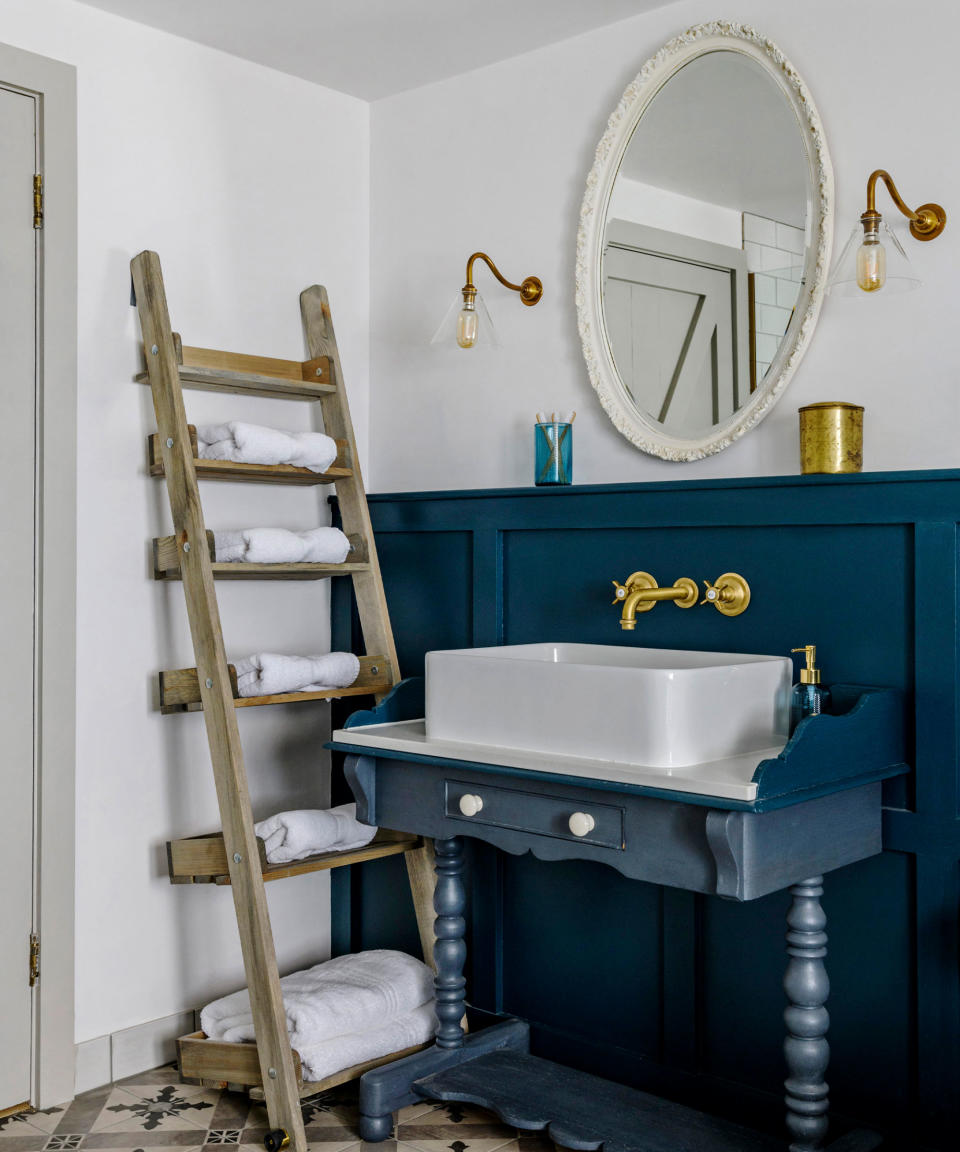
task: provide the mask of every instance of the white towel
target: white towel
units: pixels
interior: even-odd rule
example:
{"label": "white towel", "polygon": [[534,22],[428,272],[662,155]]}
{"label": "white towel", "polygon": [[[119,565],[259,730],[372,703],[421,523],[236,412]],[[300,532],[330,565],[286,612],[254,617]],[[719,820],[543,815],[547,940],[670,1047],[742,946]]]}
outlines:
{"label": "white towel", "polygon": [[355,1065],[426,1043],[434,1036],[437,1024],[433,999],[421,1006],[381,1027],[358,1033],[349,1034],[308,1046],[298,1047],[304,1079],[309,1082],[317,1082]]}
{"label": "white towel", "polygon": [[261,653],[233,660],[237,675],[240,697],[262,696],[350,687],[359,676],[360,666],[358,656],[347,652],[333,652],[324,655],[308,656],[296,656]]}
{"label": "white towel", "polygon": [[337,445],[332,438],[322,433],[312,432],[288,432],[238,421],[230,421],[224,425],[197,425],[199,458],[267,465],[287,464],[305,468],[318,473],[325,472],[337,457]]}
{"label": "white towel", "polygon": [[[407,1034],[413,1034],[415,1022],[422,1028],[427,1013],[418,1013],[416,1021],[409,1019],[416,1009],[425,1008],[433,999],[433,973],[423,962],[394,950],[372,950],[336,958],[280,979],[290,1043],[305,1062],[305,1054],[319,1048],[318,1056],[325,1058],[335,1050],[337,1041],[344,1041],[343,1051],[367,1034],[378,1034],[391,1025],[398,1025]],[[244,989],[208,1004],[201,1012],[201,1029],[211,1039],[235,1042],[255,1040],[248,990]],[[403,1036],[396,1047],[388,1046],[387,1051],[409,1045]],[[358,1061],[348,1057],[339,1067],[345,1067]],[[424,1040],[433,1032],[433,1018],[430,1012],[431,1027]]]}
{"label": "white towel", "polygon": [[271,863],[287,863],[321,852],[350,850],[362,847],[372,840],[378,827],[360,823],[356,818],[356,803],[348,803],[329,810],[301,810],[279,813],[255,824],[255,834],[265,842],[267,860]]}
{"label": "white towel", "polygon": [[279,563],[323,563],[338,564],[345,561],[351,546],[344,533],[336,528],[324,526],[304,531],[293,531],[276,528],[260,528],[214,532],[215,558],[216,562],[243,562],[260,564]]}

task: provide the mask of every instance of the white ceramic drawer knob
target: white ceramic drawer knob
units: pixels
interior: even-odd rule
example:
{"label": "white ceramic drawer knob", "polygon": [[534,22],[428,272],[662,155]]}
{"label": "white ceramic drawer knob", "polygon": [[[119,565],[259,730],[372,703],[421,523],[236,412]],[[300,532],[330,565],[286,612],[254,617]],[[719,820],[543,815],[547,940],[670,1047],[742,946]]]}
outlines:
{"label": "white ceramic drawer knob", "polygon": [[472,817],[478,814],[483,808],[483,800],[479,795],[471,794],[464,794],[459,801],[459,811],[465,816]]}
{"label": "white ceramic drawer knob", "polygon": [[588,813],[576,812],[569,817],[568,825],[571,832],[578,837],[584,836],[591,832],[595,827],[595,819]]}

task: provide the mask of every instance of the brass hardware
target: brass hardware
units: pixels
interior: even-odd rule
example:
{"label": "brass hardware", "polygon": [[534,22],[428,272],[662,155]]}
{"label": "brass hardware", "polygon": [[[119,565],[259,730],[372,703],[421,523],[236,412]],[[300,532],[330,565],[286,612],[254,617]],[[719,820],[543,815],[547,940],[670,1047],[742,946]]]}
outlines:
{"label": "brass hardware", "polygon": [[843,402],[809,404],[799,409],[801,470],[803,474],[820,473],[836,474],[861,472],[862,465],[863,407]]}
{"label": "brass hardware", "polygon": [[614,604],[623,603],[623,608],[620,621],[621,628],[625,630],[635,630],[636,613],[650,611],[657,602],[671,600],[680,608],[688,608],[696,605],[699,594],[696,583],[688,578],[680,578],[670,587],[660,588],[654,578],[647,572],[635,572],[630,575],[623,585],[614,580],[615,594]]}
{"label": "brass hardware", "polygon": [[793,653],[805,652],[806,660],[806,667],[800,670],[801,684],[820,684],[821,676],[820,670],[815,667],[816,651],[816,645],[806,645],[806,646],[795,648],[790,651]]}
{"label": "brass hardware", "polygon": [[898,210],[910,220],[909,229],[915,239],[923,241],[931,240],[942,233],[946,224],[946,213],[942,207],[933,203],[924,204],[915,210],[910,209],[900,195],[890,175],[884,170],[875,170],[868,179],[867,190],[867,207],[860,219],[866,235],[878,232],[881,215],[876,209],[875,202],[877,181],[882,180]]}
{"label": "brass hardware", "polygon": [[35,933],[31,933],[29,939],[29,985],[31,988],[35,986],[39,980],[40,972],[39,962],[40,948],[39,936]]}
{"label": "brass hardware", "polygon": [[736,573],[723,573],[714,583],[704,580],[706,590],[701,605],[711,604],[721,613],[727,616],[736,616],[744,612],[749,605],[751,597],[749,585],[743,577]]}
{"label": "brass hardware", "polygon": [[542,296],[543,289],[542,282],[535,276],[527,277],[518,285],[510,282],[504,278],[488,255],[479,251],[474,253],[468,258],[466,272],[466,283],[462,291],[465,304],[472,304],[477,292],[473,279],[473,264],[478,259],[482,259],[488,266],[498,281],[509,289],[520,293],[522,302],[528,306],[534,306]]}
{"label": "brass hardware", "polygon": [[33,177],[33,227],[40,230],[43,226],[44,201],[43,194],[43,178],[41,173],[35,173]]}

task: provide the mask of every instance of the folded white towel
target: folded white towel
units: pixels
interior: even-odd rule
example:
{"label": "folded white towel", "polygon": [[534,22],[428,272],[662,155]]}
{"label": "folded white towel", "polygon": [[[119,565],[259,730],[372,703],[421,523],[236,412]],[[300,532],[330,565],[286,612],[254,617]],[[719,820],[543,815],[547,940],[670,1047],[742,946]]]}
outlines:
{"label": "folded white towel", "polygon": [[317,1082],[355,1065],[426,1043],[434,1036],[437,1023],[433,999],[421,1006],[381,1027],[358,1033],[349,1034],[308,1046],[298,1047],[304,1079],[309,1082]]}
{"label": "folded white towel", "polygon": [[328,851],[344,851],[362,847],[372,840],[378,827],[360,823],[356,818],[356,803],[349,803],[327,810],[302,810],[279,813],[255,824],[255,834],[265,841],[267,859],[271,863],[285,863],[301,859],[313,854]]}
{"label": "folded white towel", "polygon": [[[305,1052],[338,1039],[381,1030],[427,1004],[433,997],[433,973],[425,964],[408,955],[392,950],[372,950],[335,958],[280,979],[290,1045],[303,1056]],[[207,1005],[201,1012],[201,1028],[209,1038],[234,1042],[255,1040],[248,990],[243,989]]]}
{"label": "folded white towel", "polygon": [[346,651],[313,656],[296,656],[262,653],[240,658],[233,662],[237,672],[238,686],[241,697],[261,696],[349,687],[359,676],[360,664],[357,656]]}
{"label": "folded white towel", "polygon": [[197,425],[198,450],[200,458],[268,465],[287,464],[305,468],[318,473],[325,472],[337,457],[336,441],[323,433],[311,432],[288,432],[239,421],[231,421],[221,425]]}
{"label": "folded white towel", "polygon": [[342,563],[349,553],[350,545],[344,533],[336,528],[325,526],[303,531],[293,531],[277,528],[260,528],[214,532],[215,558],[217,562],[243,562],[260,564],[279,563]]}

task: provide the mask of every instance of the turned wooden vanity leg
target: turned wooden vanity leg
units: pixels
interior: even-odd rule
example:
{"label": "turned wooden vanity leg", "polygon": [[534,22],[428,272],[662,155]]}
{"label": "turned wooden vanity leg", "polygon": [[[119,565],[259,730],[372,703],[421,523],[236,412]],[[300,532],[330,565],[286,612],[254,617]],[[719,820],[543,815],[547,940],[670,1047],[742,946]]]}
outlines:
{"label": "turned wooden vanity leg", "polygon": [[788,1005],[784,1013],[787,1035],[783,1046],[789,1076],[785,1080],[787,1113],[786,1124],[790,1134],[790,1152],[813,1152],[821,1147],[828,1128],[828,1086],[824,1079],[829,1059],[829,1047],[826,1037],[830,1017],[825,1006],[829,993],[829,981],[824,961],[827,951],[826,917],[820,902],[823,891],[821,876],[816,876],[790,887],[792,901],[787,916],[787,951],[789,958],[784,979]]}
{"label": "turned wooden vanity leg", "polygon": [[435,865],[437,880],[434,896],[434,907],[436,914],[434,956],[436,971],[435,982],[436,1014],[439,1021],[435,1043],[442,1048],[458,1048],[464,1043],[464,1031],[460,1022],[464,1012],[465,979],[463,973],[466,957],[464,910],[465,906],[464,865],[462,839],[455,837],[435,840]]}

